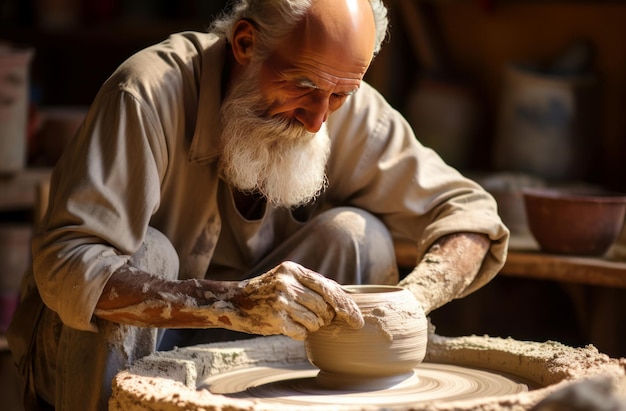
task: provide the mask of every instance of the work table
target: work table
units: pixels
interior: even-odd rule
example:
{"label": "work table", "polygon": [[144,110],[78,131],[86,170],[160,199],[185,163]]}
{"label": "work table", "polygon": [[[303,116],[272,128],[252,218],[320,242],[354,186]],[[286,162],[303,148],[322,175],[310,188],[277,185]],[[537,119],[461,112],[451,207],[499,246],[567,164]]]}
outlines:
{"label": "work table", "polygon": [[31,209],[36,208],[40,193],[41,187],[46,186],[52,171],[50,168],[34,168],[24,170],[11,175],[0,175],[0,212]]}
{"label": "work table", "polygon": [[523,251],[509,250],[507,260],[499,275],[503,275],[575,283],[590,285],[626,288],[626,262],[609,260],[603,258],[556,255],[552,254],[545,254],[538,251]]}
{"label": "work table", "polygon": [[[598,286],[626,288],[626,261],[601,257],[591,257],[547,254],[539,251],[533,241],[512,239],[509,248],[507,259],[499,275],[591,285]],[[396,243],[396,249],[398,264],[402,267],[411,267],[417,259],[414,247],[406,243]]]}

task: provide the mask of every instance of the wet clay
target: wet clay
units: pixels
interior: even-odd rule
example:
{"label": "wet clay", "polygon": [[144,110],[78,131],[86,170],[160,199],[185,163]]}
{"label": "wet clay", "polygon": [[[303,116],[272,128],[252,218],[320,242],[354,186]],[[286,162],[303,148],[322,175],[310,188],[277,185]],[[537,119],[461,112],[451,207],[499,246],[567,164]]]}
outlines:
{"label": "wet clay", "polygon": [[[114,411],[159,410],[165,411],[184,410],[274,411],[293,410],[295,405],[263,390],[271,390],[278,384],[292,391],[288,398],[302,397],[310,401],[310,406],[302,403],[296,408],[327,411],[377,410],[390,409],[386,404],[408,385],[438,381],[430,384],[432,390],[450,389],[455,384],[459,393],[442,397],[434,392],[426,399],[423,392],[405,393],[401,403],[394,403],[393,410],[451,411],[455,410],[508,411],[529,410],[549,394],[585,379],[602,375],[608,380],[611,395],[626,395],[626,359],[615,359],[601,353],[593,346],[574,348],[555,342],[528,342],[485,336],[472,336],[451,338],[430,334],[424,362],[416,367],[416,373],[423,373],[417,383],[410,378],[394,386],[381,390],[366,392],[327,390],[322,392],[312,384],[316,372],[308,362],[303,343],[282,336],[264,337],[250,340],[194,346],[153,354],[135,363],[131,369],[120,373],[114,378],[110,409]],[[458,375],[486,372],[494,386],[506,386],[515,388],[485,392],[474,398],[462,390],[469,384],[486,384],[481,381],[472,383]],[[234,373],[255,375],[253,383],[223,382]],[[217,393],[219,386],[211,387],[221,380],[219,384],[238,385]],[[434,367],[439,374],[438,378],[428,376]],[[272,375],[264,375],[262,370],[272,369]],[[359,402],[366,395],[368,402]]]}
{"label": "wet clay", "polygon": [[375,404],[379,407],[406,407],[425,402],[461,399],[466,400],[494,396],[500,396],[527,391],[527,385],[510,379],[496,373],[445,364],[423,363],[410,376],[382,389],[362,390],[352,390],[321,387],[315,375],[317,371],[306,364],[294,367],[257,367],[224,373],[208,378],[201,387],[207,389],[214,394],[222,394],[231,398],[259,398],[263,403],[290,404],[301,406],[322,405],[340,405],[355,407]]}
{"label": "wet clay", "polygon": [[365,322],[362,328],[355,330],[345,326],[340,322],[335,322],[308,335],[305,341],[305,348],[309,361],[321,370],[316,378],[318,384],[326,388],[368,390],[385,388],[413,375],[413,369],[422,362],[425,355],[428,336],[427,320],[419,303],[409,291],[400,287],[371,285],[345,286],[361,311]]}

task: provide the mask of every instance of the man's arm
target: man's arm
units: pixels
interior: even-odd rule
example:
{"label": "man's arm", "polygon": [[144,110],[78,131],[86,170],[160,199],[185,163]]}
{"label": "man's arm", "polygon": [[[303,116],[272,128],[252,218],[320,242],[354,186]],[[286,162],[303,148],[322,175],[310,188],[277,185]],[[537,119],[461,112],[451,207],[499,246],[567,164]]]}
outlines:
{"label": "man's arm", "polygon": [[410,290],[421,303],[426,314],[460,296],[475,278],[480,269],[486,254],[490,246],[490,241],[487,235],[475,233],[458,233],[445,236],[437,240],[430,248],[412,272],[398,284]]}
{"label": "man's arm", "polygon": [[223,328],[263,335],[284,334],[296,339],[305,339],[307,332],[314,331],[336,319],[342,321],[355,328],[363,326],[363,319],[356,304],[341,288],[339,284],[293,262],[285,262],[265,274],[248,280],[231,282],[204,280],[166,280],[128,266],[118,269],[108,281],[96,307],[95,315],[106,320],[132,325],[174,328]]}

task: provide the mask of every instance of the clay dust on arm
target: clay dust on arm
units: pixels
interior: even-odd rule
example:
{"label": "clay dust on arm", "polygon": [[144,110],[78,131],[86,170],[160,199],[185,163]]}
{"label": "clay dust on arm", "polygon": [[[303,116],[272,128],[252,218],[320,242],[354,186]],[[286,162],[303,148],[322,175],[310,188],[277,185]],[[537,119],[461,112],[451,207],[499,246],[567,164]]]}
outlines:
{"label": "clay dust on arm", "polygon": [[336,319],[343,321],[355,329],[363,326],[363,318],[357,306],[336,282],[292,262],[285,262],[265,274],[245,281],[178,280],[174,281],[163,279],[130,267],[124,267],[113,274],[100,298],[94,315],[110,321],[139,326],[173,328],[223,328],[263,335],[283,334],[302,341],[308,332],[314,331]]}
{"label": "clay dust on arm", "polygon": [[437,240],[423,257],[413,271],[400,281],[399,285],[408,289],[412,292],[421,304],[426,314],[435,309],[460,296],[477,275],[490,245],[488,236],[476,233],[458,233],[445,236]]}

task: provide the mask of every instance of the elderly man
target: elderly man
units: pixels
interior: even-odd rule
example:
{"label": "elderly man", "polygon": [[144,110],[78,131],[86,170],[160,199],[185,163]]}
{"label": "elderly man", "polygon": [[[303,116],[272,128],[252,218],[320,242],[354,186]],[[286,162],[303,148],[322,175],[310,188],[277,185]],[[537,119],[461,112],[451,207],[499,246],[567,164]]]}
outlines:
{"label": "elderly man", "polygon": [[33,265],[24,282],[23,299],[10,329],[10,345],[24,379],[27,406],[52,405],[61,410],[105,409],[112,379],[117,371],[156,349],[234,337],[223,329],[258,335],[283,334],[298,339],[336,319],[358,329],[364,323],[360,313],[339,283],[397,284],[399,280],[393,244],[398,239],[414,241],[420,257],[414,270],[400,282],[415,294],[426,313],[485,284],[495,275],[505,260],[508,232],[497,215],[495,202],[483,189],[443,163],[435,153],[419,144],[405,119],[362,79],[387,33],[386,9],[379,0],[241,0],[206,33],[182,32],[131,57],[104,83],[74,141],[68,146],[53,175],[48,211],[33,242]]}

